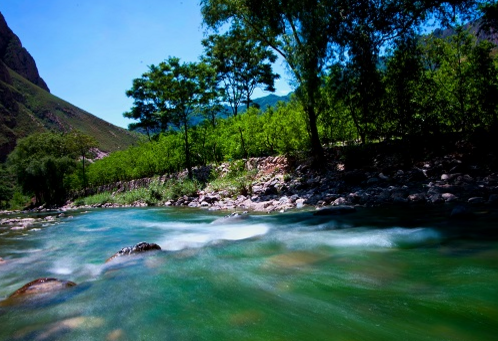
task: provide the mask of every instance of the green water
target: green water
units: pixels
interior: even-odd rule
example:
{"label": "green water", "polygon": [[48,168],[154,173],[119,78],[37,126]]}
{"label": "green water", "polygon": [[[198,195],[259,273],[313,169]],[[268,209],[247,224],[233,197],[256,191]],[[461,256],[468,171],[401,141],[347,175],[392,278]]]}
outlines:
{"label": "green water", "polygon": [[[495,236],[495,219],[480,218],[472,222],[451,222],[446,219],[447,212],[386,210],[382,211],[361,211],[344,217],[313,217],[310,212],[292,212],[279,215],[256,215],[244,220],[220,221],[221,215],[204,211],[167,208],[97,210],[75,214],[73,219],[63,219],[56,225],[37,226],[20,232],[0,228],[0,256],[7,262],[0,266],[0,301],[29,281],[41,277],[54,277],[77,282],[78,286],[57,293],[0,306],[0,340],[346,340],[495,340],[498,329],[498,240]],[[164,250],[121,259],[104,264],[105,260],[120,249],[141,241],[155,242]]]}

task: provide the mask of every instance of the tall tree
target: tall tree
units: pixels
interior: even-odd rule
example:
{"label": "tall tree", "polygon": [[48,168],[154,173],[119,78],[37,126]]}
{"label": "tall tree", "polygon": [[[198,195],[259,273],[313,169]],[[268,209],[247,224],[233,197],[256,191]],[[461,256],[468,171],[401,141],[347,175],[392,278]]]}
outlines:
{"label": "tall tree", "polygon": [[234,24],[232,28],[224,34],[218,35],[211,35],[201,43],[205,46],[205,55],[204,60],[210,64],[216,69],[218,77],[218,81],[222,87],[225,99],[229,103],[233,116],[237,115],[240,104],[245,103],[248,110],[253,92],[259,86],[263,86],[265,91],[275,92],[274,81],[280,77],[272,72],[272,65],[276,60],[276,55],[266,46],[249,35],[247,30],[244,30],[239,24]]}
{"label": "tall tree", "polygon": [[189,177],[192,178],[192,165],[189,132],[193,116],[199,115],[203,112],[203,108],[211,102],[213,97],[217,96],[214,85],[216,80],[215,71],[205,63],[181,63],[179,58],[171,57],[157,65],[151,65],[148,72],[144,73],[140,79],[134,81],[134,84],[138,84],[147,91],[139,91],[136,98],[132,88],[130,94],[138,102],[153,106],[154,114],[160,122],[167,122],[183,132],[185,162]]}
{"label": "tall tree", "polygon": [[420,100],[422,96],[427,95],[422,89],[424,82],[424,67],[422,59],[422,52],[416,35],[407,35],[399,38],[396,42],[395,49],[386,59],[386,69],[383,76],[383,81],[386,91],[383,107],[384,113],[385,125],[387,125],[388,135],[392,137],[402,137],[408,134],[416,134],[421,132],[421,126],[420,117],[423,113],[422,104]]}
{"label": "tall tree", "polygon": [[94,156],[93,150],[98,147],[98,143],[94,137],[84,134],[81,132],[76,130],[72,130],[66,137],[68,145],[68,148],[76,153],[77,157],[81,159],[82,169],[83,186],[85,191],[86,191],[88,185],[86,171],[86,167],[85,160]]}
{"label": "tall tree", "polygon": [[126,91],[126,95],[134,99],[133,105],[130,111],[124,113],[122,116],[139,121],[128,125],[130,130],[145,130],[145,131],[150,141],[151,138],[151,134],[158,131],[164,132],[168,126],[168,117],[165,113],[165,106],[163,102],[161,102],[160,95],[161,89],[155,88],[153,84],[150,81],[150,76],[146,73],[140,78],[134,79],[132,87],[130,90]]}
{"label": "tall tree", "polygon": [[[373,59],[368,54],[374,55],[388,41],[417,25],[431,13],[437,13],[446,18],[448,8],[458,10],[483,1],[456,0],[448,1],[429,0],[423,1],[386,1],[364,0],[360,1],[340,0],[270,0],[262,2],[258,0],[201,0],[201,4],[204,21],[208,26],[215,29],[227,24],[240,23],[263,43],[271,47],[285,60],[295,79],[299,89],[297,93],[301,100],[308,119],[311,146],[314,155],[319,159],[323,152],[317,128],[317,118],[319,114],[316,109],[320,99],[321,78],[327,65],[333,64],[339,52],[351,52],[350,56],[358,54],[365,60]],[[362,51],[362,46],[369,43],[369,51]]]}

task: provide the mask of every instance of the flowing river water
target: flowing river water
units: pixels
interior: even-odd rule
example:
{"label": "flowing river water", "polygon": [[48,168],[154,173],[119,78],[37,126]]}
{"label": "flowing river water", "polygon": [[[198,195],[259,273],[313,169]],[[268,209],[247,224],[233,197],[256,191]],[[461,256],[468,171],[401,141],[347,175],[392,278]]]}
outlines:
{"label": "flowing river water", "polygon": [[[223,219],[222,213],[185,209],[163,208],[130,208],[74,212],[74,218],[17,231],[0,229],[0,255],[6,262],[0,265],[0,300],[5,299],[17,289],[36,278],[52,276],[79,284],[53,294],[0,304],[0,340],[349,340],[493,340],[498,336],[498,246],[496,219],[480,218],[465,223],[447,220],[448,210],[406,209],[362,210],[347,216],[316,217],[310,212],[292,212],[276,215],[252,215],[243,219]],[[104,262],[117,251],[141,241],[158,243],[163,249]]]}

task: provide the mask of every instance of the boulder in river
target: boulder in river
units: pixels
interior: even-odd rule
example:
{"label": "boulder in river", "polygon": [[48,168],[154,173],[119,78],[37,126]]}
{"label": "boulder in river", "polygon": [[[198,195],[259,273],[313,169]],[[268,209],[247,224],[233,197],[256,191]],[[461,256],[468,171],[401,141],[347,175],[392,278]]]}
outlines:
{"label": "boulder in river", "polygon": [[212,222],[212,224],[216,224],[231,223],[248,219],[250,218],[250,216],[247,211],[244,211],[240,213],[238,212],[234,212],[221,218],[217,219],[216,220]]}
{"label": "boulder in river", "polygon": [[356,212],[356,208],[353,206],[344,205],[342,206],[333,206],[324,208],[319,210],[314,213],[315,216],[321,216],[338,215],[342,215]]}
{"label": "boulder in river", "polygon": [[475,215],[473,211],[467,206],[461,205],[457,205],[459,206],[454,207],[450,215],[451,220],[452,219],[459,220],[469,220],[475,218]]}
{"label": "boulder in river", "polygon": [[28,283],[19,289],[9,296],[10,298],[27,295],[38,294],[57,291],[64,289],[69,287],[76,286],[76,283],[70,281],[55,279],[57,278],[40,278],[35,280]]}
{"label": "boulder in river", "polygon": [[161,250],[160,246],[154,243],[141,242],[137,244],[136,245],[122,248],[122,249],[108,259],[107,258],[106,263],[114,259],[115,258],[128,255],[141,253],[149,251],[157,250]]}

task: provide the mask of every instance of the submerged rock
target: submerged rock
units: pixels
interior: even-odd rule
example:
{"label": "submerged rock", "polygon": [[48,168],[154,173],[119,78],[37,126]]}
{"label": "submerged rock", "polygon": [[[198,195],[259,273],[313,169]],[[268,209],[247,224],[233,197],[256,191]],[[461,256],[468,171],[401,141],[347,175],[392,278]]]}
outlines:
{"label": "submerged rock", "polygon": [[221,218],[219,218],[213,221],[212,224],[217,224],[230,223],[243,220],[250,218],[250,216],[247,211],[244,211],[240,213],[238,212],[234,212]]}
{"label": "submerged rock", "polygon": [[108,259],[107,258],[106,263],[114,259],[115,258],[128,255],[141,253],[149,251],[157,250],[161,250],[160,246],[154,243],[141,242],[137,244],[136,245],[122,248],[122,249]]}
{"label": "submerged rock", "polygon": [[337,206],[327,207],[319,210],[314,213],[315,216],[340,215],[348,214],[356,212],[356,208],[353,206],[349,206],[345,205],[343,206]]}
{"label": "submerged rock", "polygon": [[467,220],[475,218],[475,215],[473,211],[467,206],[461,205],[457,205],[459,206],[454,207],[450,215],[450,218],[453,219]]}
{"label": "submerged rock", "polygon": [[37,222],[37,219],[31,218],[13,218],[9,219],[1,219],[0,221],[0,225],[5,225],[9,226],[11,230],[22,230],[27,228]]}
{"label": "submerged rock", "polygon": [[9,298],[12,298],[20,296],[36,294],[58,291],[69,287],[76,286],[76,283],[69,281],[61,280],[54,278],[40,278],[28,283],[19,289],[9,296]]}

